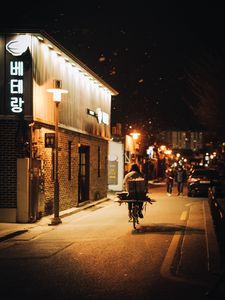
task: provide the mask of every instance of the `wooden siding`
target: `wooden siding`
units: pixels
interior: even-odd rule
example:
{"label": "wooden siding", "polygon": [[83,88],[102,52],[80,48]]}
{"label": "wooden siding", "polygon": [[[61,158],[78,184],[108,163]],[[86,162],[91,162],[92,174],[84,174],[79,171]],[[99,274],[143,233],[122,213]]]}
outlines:
{"label": "wooden siding", "polygon": [[[47,89],[52,88],[54,78],[55,79],[62,80],[62,88],[68,90],[68,94],[63,94],[59,109],[59,123],[64,127],[73,130],[105,138],[110,138],[110,123],[111,101],[111,95],[109,91],[100,86],[71,64],[64,59],[63,54],[60,56],[56,53],[57,49],[51,50],[46,43],[41,42],[33,35],[32,40],[33,77],[33,112],[34,120],[49,124],[54,124],[54,103],[52,99],[52,94],[47,92]],[[101,110],[109,115],[109,124],[99,124],[96,118],[87,114],[87,108],[96,111],[97,108],[101,108]]]}

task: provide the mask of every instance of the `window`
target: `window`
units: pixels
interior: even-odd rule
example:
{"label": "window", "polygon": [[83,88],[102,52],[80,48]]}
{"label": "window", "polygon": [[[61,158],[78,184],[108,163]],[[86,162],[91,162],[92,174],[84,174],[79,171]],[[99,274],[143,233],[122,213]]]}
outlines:
{"label": "window", "polygon": [[54,182],[55,178],[55,153],[52,148],[52,179]]}
{"label": "window", "polygon": [[100,146],[98,146],[98,177],[100,177],[101,176],[100,171],[100,161],[101,157],[100,156]]}

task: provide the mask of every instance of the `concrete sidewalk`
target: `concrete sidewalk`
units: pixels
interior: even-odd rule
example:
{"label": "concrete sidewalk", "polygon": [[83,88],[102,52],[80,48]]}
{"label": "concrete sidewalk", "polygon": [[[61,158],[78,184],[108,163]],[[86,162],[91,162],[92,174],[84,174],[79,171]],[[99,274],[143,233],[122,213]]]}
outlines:
{"label": "concrete sidewalk", "polygon": [[[0,223],[0,242],[3,241],[7,240],[16,236],[24,233],[27,232],[33,228],[40,226],[47,225],[51,223],[51,219],[53,218],[53,215],[48,215],[33,223]],[[96,201],[88,202],[88,201],[83,205],[62,211],[59,214],[61,218],[63,218],[73,214],[76,213],[80,212],[80,211],[96,205],[102,202],[104,202],[110,200],[115,196],[115,192],[113,191],[108,191],[107,197]],[[165,184],[162,182],[156,183],[152,181],[149,181],[149,185],[152,187],[156,187]]]}
{"label": "concrete sidewalk", "polygon": [[[0,242],[7,240],[11,238],[29,231],[30,230],[37,227],[50,224],[53,217],[53,215],[49,215],[44,217],[34,223],[0,223]],[[113,191],[112,193],[108,193],[107,197],[99,200],[87,203],[87,202],[83,205],[62,211],[58,214],[63,220],[63,218],[91,207],[99,204],[100,203],[111,200],[114,196],[114,195]]]}

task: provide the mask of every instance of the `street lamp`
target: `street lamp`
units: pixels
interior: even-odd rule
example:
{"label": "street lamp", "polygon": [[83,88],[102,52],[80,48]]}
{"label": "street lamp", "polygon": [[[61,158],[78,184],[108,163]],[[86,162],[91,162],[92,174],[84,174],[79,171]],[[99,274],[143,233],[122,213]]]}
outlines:
{"label": "street lamp", "polygon": [[62,84],[61,80],[54,80],[53,83],[53,88],[51,89],[47,89],[47,92],[49,92],[53,94],[53,100],[55,103],[55,171],[54,192],[54,216],[49,225],[57,225],[62,222],[59,216],[59,191],[58,170],[58,132],[59,112],[59,105],[61,101],[61,94],[66,93],[68,93],[68,91],[62,89]]}
{"label": "street lamp", "polygon": [[135,132],[134,132],[130,133],[130,134],[134,140],[137,140],[139,138],[140,134],[141,133]]}
{"label": "street lamp", "polygon": [[130,135],[132,136],[133,140],[134,149],[135,157],[135,162],[137,162],[137,141],[140,135],[140,133],[135,131],[136,132],[131,132]]}

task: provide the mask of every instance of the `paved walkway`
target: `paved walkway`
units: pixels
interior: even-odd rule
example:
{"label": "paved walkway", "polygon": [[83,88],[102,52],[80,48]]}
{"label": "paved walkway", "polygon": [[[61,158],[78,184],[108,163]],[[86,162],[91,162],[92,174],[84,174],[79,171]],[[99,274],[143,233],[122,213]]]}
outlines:
{"label": "paved walkway", "polygon": [[[40,227],[44,225],[51,224],[51,220],[53,217],[53,215],[49,215],[44,217],[34,223],[0,223],[0,242],[11,238],[15,236],[26,232],[36,227]],[[77,207],[76,207],[62,211],[59,214],[60,218],[64,218],[75,213],[81,212],[80,211],[96,205],[103,202],[108,201],[114,197],[114,193],[113,192],[111,193],[109,192],[106,198],[101,199],[97,201],[91,202],[81,206]]]}

